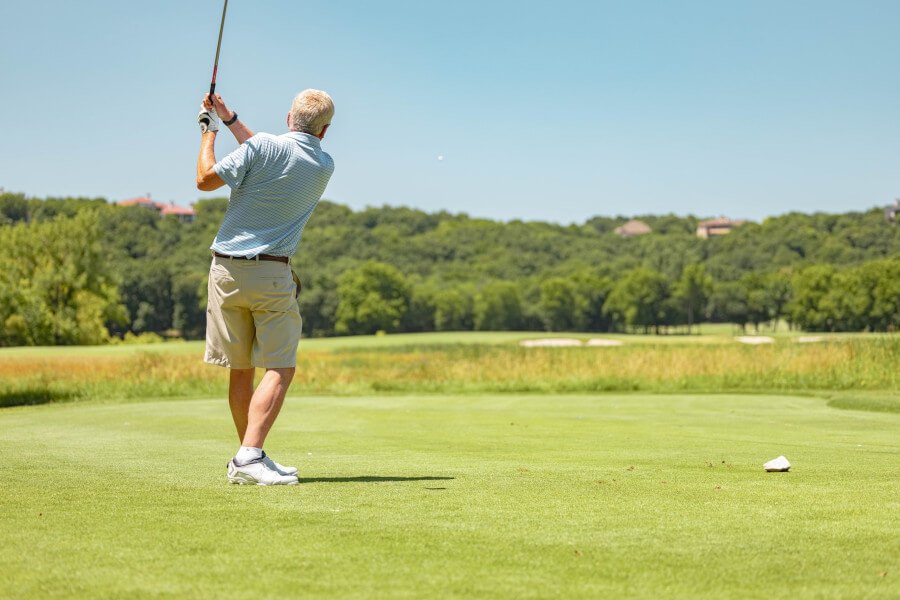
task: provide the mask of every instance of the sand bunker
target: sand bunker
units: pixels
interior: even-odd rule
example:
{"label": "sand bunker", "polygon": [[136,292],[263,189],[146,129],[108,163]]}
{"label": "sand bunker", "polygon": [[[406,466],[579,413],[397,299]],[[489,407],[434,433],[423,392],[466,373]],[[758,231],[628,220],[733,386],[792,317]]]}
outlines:
{"label": "sand bunker", "polygon": [[825,341],[823,336],[802,336],[797,338],[797,343],[816,343]]}
{"label": "sand bunker", "polygon": [[739,336],[735,338],[740,343],[756,345],[759,344],[771,344],[775,342],[774,338],[767,336]]}
{"label": "sand bunker", "polygon": [[619,340],[608,339],[598,338],[593,338],[595,339],[590,339],[587,343],[588,346],[599,347],[607,347],[622,346],[623,342]]}
{"label": "sand bunker", "polygon": [[568,338],[542,338],[544,339],[525,340],[521,341],[519,345],[525,347],[565,347],[582,346],[582,342],[580,340]]}

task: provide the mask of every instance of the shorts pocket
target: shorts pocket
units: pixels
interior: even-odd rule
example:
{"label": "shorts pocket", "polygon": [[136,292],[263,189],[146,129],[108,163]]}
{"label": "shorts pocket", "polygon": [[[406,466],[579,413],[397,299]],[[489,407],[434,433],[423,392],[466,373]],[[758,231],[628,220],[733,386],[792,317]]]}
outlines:
{"label": "shorts pocket", "polygon": [[297,308],[295,289],[295,285],[292,278],[289,273],[285,276],[271,277],[260,277],[257,281],[257,297],[258,301],[254,309],[275,311],[280,312],[286,312]]}
{"label": "shorts pocket", "polygon": [[229,282],[234,282],[235,280],[233,275],[227,268],[222,265],[213,263],[210,268],[210,278],[216,281]]}

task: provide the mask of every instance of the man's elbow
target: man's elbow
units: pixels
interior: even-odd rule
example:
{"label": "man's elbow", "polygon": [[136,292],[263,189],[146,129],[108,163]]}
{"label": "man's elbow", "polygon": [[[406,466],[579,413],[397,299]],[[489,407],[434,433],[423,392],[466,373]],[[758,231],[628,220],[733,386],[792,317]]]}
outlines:
{"label": "man's elbow", "polygon": [[224,182],[218,175],[213,172],[213,173],[201,175],[196,178],[196,185],[198,190],[203,191],[213,191],[223,186]]}

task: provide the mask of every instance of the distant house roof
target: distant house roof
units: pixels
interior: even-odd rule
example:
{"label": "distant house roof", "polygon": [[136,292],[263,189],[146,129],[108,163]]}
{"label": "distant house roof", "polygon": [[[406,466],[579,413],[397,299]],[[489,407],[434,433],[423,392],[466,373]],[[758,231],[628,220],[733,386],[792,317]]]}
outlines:
{"label": "distant house roof", "polygon": [[170,215],[191,216],[195,216],[196,212],[190,208],[173,205],[164,205],[160,211],[161,215]]}
{"label": "distant house roof", "polygon": [[614,229],[614,233],[623,237],[629,237],[647,234],[652,232],[652,229],[645,223],[639,220],[633,219],[628,221],[624,224]]}
{"label": "distant house roof", "polygon": [[742,225],[747,221],[741,220],[735,220],[725,217],[719,217],[717,218],[709,219],[699,222],[697,226],[696,235],[702,238],[707,238],[710,236],[727,234],[734,228]]}
{"label": "distant house roof", "polygon": [[126,207],[131,206],[139,206],[156,207],[156,203],[147,197],[140,197],[136,198],[128,199],[117,202],[117,205]]}
{"label": "distant house roof", "polygon": [[895,223],[897,222],[897,215],[900,214],[900,200],[896,200],[894,205],[886,208],[884,212],[885,218],[888,222]]}
{"label": "distant house roof", "polygon": [[698,223],[698,227],[733,227],[741,225],[746,222],[743,220],[735,220],[725,217],[720,217],[702,221]]}
{"label": "distant house roof", "polygon": [[123,200],[116,203],[119,206],[125,207],[140,206],[155,209],[161,216],[172,215],[190,217],[196,216],[196,212],[192,208],[177,206],[173,203],[168,204],[154,201],[148,197],[140,197]]}

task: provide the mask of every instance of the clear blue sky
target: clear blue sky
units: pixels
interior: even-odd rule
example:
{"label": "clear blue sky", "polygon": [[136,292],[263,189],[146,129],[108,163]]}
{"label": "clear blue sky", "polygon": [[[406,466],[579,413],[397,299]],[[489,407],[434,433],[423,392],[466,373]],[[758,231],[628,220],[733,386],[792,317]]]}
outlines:
{"label": "clear blue sky", "polygon": [[[338,166],[325,197],[356,207],[387,204],[457,212],[502,219],[537,219],[568,223],[599,214],[674,213],[759,218],[792,210],[835,212],[888,204],[900,191],[900,79],[898,75],[900,3],[893,0],[615,1],[541,3],[485,0],[445,2],[377,1],[230,0],[219,71],[219,91],[254,130],[281,133],[292,95],[307,86],[331,92],[338,112],[325,144]],[[3,136],[0,187],[33,195],[87,195],[120,199],[152,192],[155,199],[187,205],[203,195],[192,184],[199,136],[195,120],[199,98],[208,87],[221,7],[219,0],[141,2],[0,0],[0,120]],[[220,156],[236,146],[226,132],[216,146]]]}

